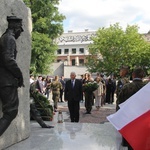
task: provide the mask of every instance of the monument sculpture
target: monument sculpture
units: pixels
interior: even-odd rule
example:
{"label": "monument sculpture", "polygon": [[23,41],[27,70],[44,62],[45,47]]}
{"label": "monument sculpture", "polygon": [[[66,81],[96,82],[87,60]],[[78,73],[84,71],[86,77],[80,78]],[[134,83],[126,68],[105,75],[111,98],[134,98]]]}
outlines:
{"label": "monument sculpture", "polygon": [[17,54],[16,41],[19,37],[21,33],[22,31],[23,33],[22,23],[22,19],[15,16],[7,16],[8,26],[8,27],[3,35],[1,36],[0,41],[0,98],[2,102],[2,109],[3,115],[1,119],[0,117],[0,136],[4,133],[11,123],[13,119],[17,116],[19,103],[18,92],[18,87],[20,87],[24,86],[23,80],[23,76],[21,71],[17,64],[16,59]]}

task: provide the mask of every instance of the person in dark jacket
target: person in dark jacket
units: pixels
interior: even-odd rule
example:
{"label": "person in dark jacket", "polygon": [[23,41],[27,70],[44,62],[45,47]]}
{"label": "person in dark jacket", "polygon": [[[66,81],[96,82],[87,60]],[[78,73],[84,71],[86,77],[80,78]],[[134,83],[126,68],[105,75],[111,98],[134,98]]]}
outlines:
{"label": "person in dark jacket", "polygon": [[91,78],[91,74],[87,73],[87,75],[85,76],[87,76],[84,81],[83,84],[83,89],[85,98],[85,102],[86,114],[91,114],[92,106],[93,104],[94,106],[94,96],[93,91],[85,90],[85,86],[90,83],[93,83],[94,81],[92,77]]}
{"label": "person in dark jacket", "polygon": [[[117,98],[119,94],[122,89],[122,88],[125,84],[129,83],[129,78],[128,80],[127,76],[129,72],[129,67],[127,66],[122,66],[120,69],[119,75],[120,73],[120,78],[117,83],[116,90],[116,96]],[[119,106],[117,105],[119,105],[117,100],[116,102],[116,112],[119,108]]]}
{"label": "person in dark jacket", "polygon": [[112,98],[113,86],[114,86],[113,83],[112,79],[110,78],[109,77],[106,83],[106,103],[110,104],[114,103],[112,102]]}
{"label": "person in dark jacket", "polygon": [[[142,80],[143,76],[144,78],[144,73],[143,69],[139,68],[138,68],[134,70],[132,74],[133,82],[125,84],[122,88],[122,89],[119,94],[117,98],[117,101],[118,105],[124,102],[130,97],[142,88],[145,84]],[[128,146],[128,150],[133,150],[132,148],[127,141],[123,138],[122,143],[123,146]],[[136,101],[135,102],[136,104]]]}
{"label": "person in dark jacket", "polygon": [[42,78],[44,78],[40,75],[39,77],[38,75],[38,80],[36,82],[36,87],[38,92],[42,94],[44,93],[44,88]]}
{"label": "person in dark jacket", "polygon": [[21,71],[17,64],[16,59],[17,52],[16,47],[16,38],[17,40],[20,35],[22,31],[23,33],[22,24],[22,19],[15,16],[8,16],[7,19],[8,23],[8,27],[6,31],[2,36],[0,39],[0,86],[0,98],[2,102],[2,109],[3,115],[1,119],[0,117],[0,136],[2,135],[11,123],[13,119],[17,116],[18,110],[19,101],[18,97],[18,93],[17,88],[20,87],[24,86],[23,81],[23,76]]}
{"label": "person in dark jacket", "polygon": [[79,115],[80,105],[80,101],[82,97],[82,82],[80,80],[76,79],[75,80],[76,76],[75,72],[71,72],[70,77],[71,79],[66,82],[64,96],[65,101],[68,101],[68,107],[69,109],[71,122],[79,122]]}

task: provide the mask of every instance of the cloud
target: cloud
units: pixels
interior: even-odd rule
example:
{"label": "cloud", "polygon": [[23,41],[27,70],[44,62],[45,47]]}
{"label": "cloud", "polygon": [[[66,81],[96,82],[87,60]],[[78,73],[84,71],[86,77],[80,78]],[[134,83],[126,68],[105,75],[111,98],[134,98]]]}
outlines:
{"label": "cloud", "polygon": [[83,31],[86,29],[92,30],[96,30],[101,27],[109,27],[110,25],[111,24],[115,24],[117,21],[124,29],[128,25],[135,25],[135,24],[139,26],[139,32],[142,33],[147,33],[150,29],[150,16],[149,18],[150,10],[148,0],[136,1],[138,0],[60,0],[59,10],[62,14],[66,16],[66,20],[64,20],[64,31],[67,32],[68,30],[79,31]]}

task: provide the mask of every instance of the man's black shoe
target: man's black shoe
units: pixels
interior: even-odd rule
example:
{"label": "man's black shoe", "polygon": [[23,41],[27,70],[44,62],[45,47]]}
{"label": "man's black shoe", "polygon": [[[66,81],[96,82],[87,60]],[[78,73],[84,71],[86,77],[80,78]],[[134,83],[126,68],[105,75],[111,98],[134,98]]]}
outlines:
{"label": "man's black shoe", "polygon": [[54,128],[54,126],[51,126],[46,124],[41,127],[43,128]]}
{"label": "man's black shoe", "polygon": [[91,114],[91,112],[87,112],[84,114]]}

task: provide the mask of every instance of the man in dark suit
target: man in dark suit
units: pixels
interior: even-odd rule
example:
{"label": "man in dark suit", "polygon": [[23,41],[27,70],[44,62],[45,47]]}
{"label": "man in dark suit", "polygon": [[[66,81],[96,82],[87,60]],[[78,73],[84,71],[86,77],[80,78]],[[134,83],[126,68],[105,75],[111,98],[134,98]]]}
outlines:
{"label": "man in dark suit", "polygon": [[75,80],[76,76],[75,72],[71,72],[70,77],[71,79],[66,82],[64,95],[65,101],[68,101],[68,110],[69,108],[71,122],[79,122],[79,113],[80,105],[80,101],[82,97],[82,84],[80,80],[76,79]]}

